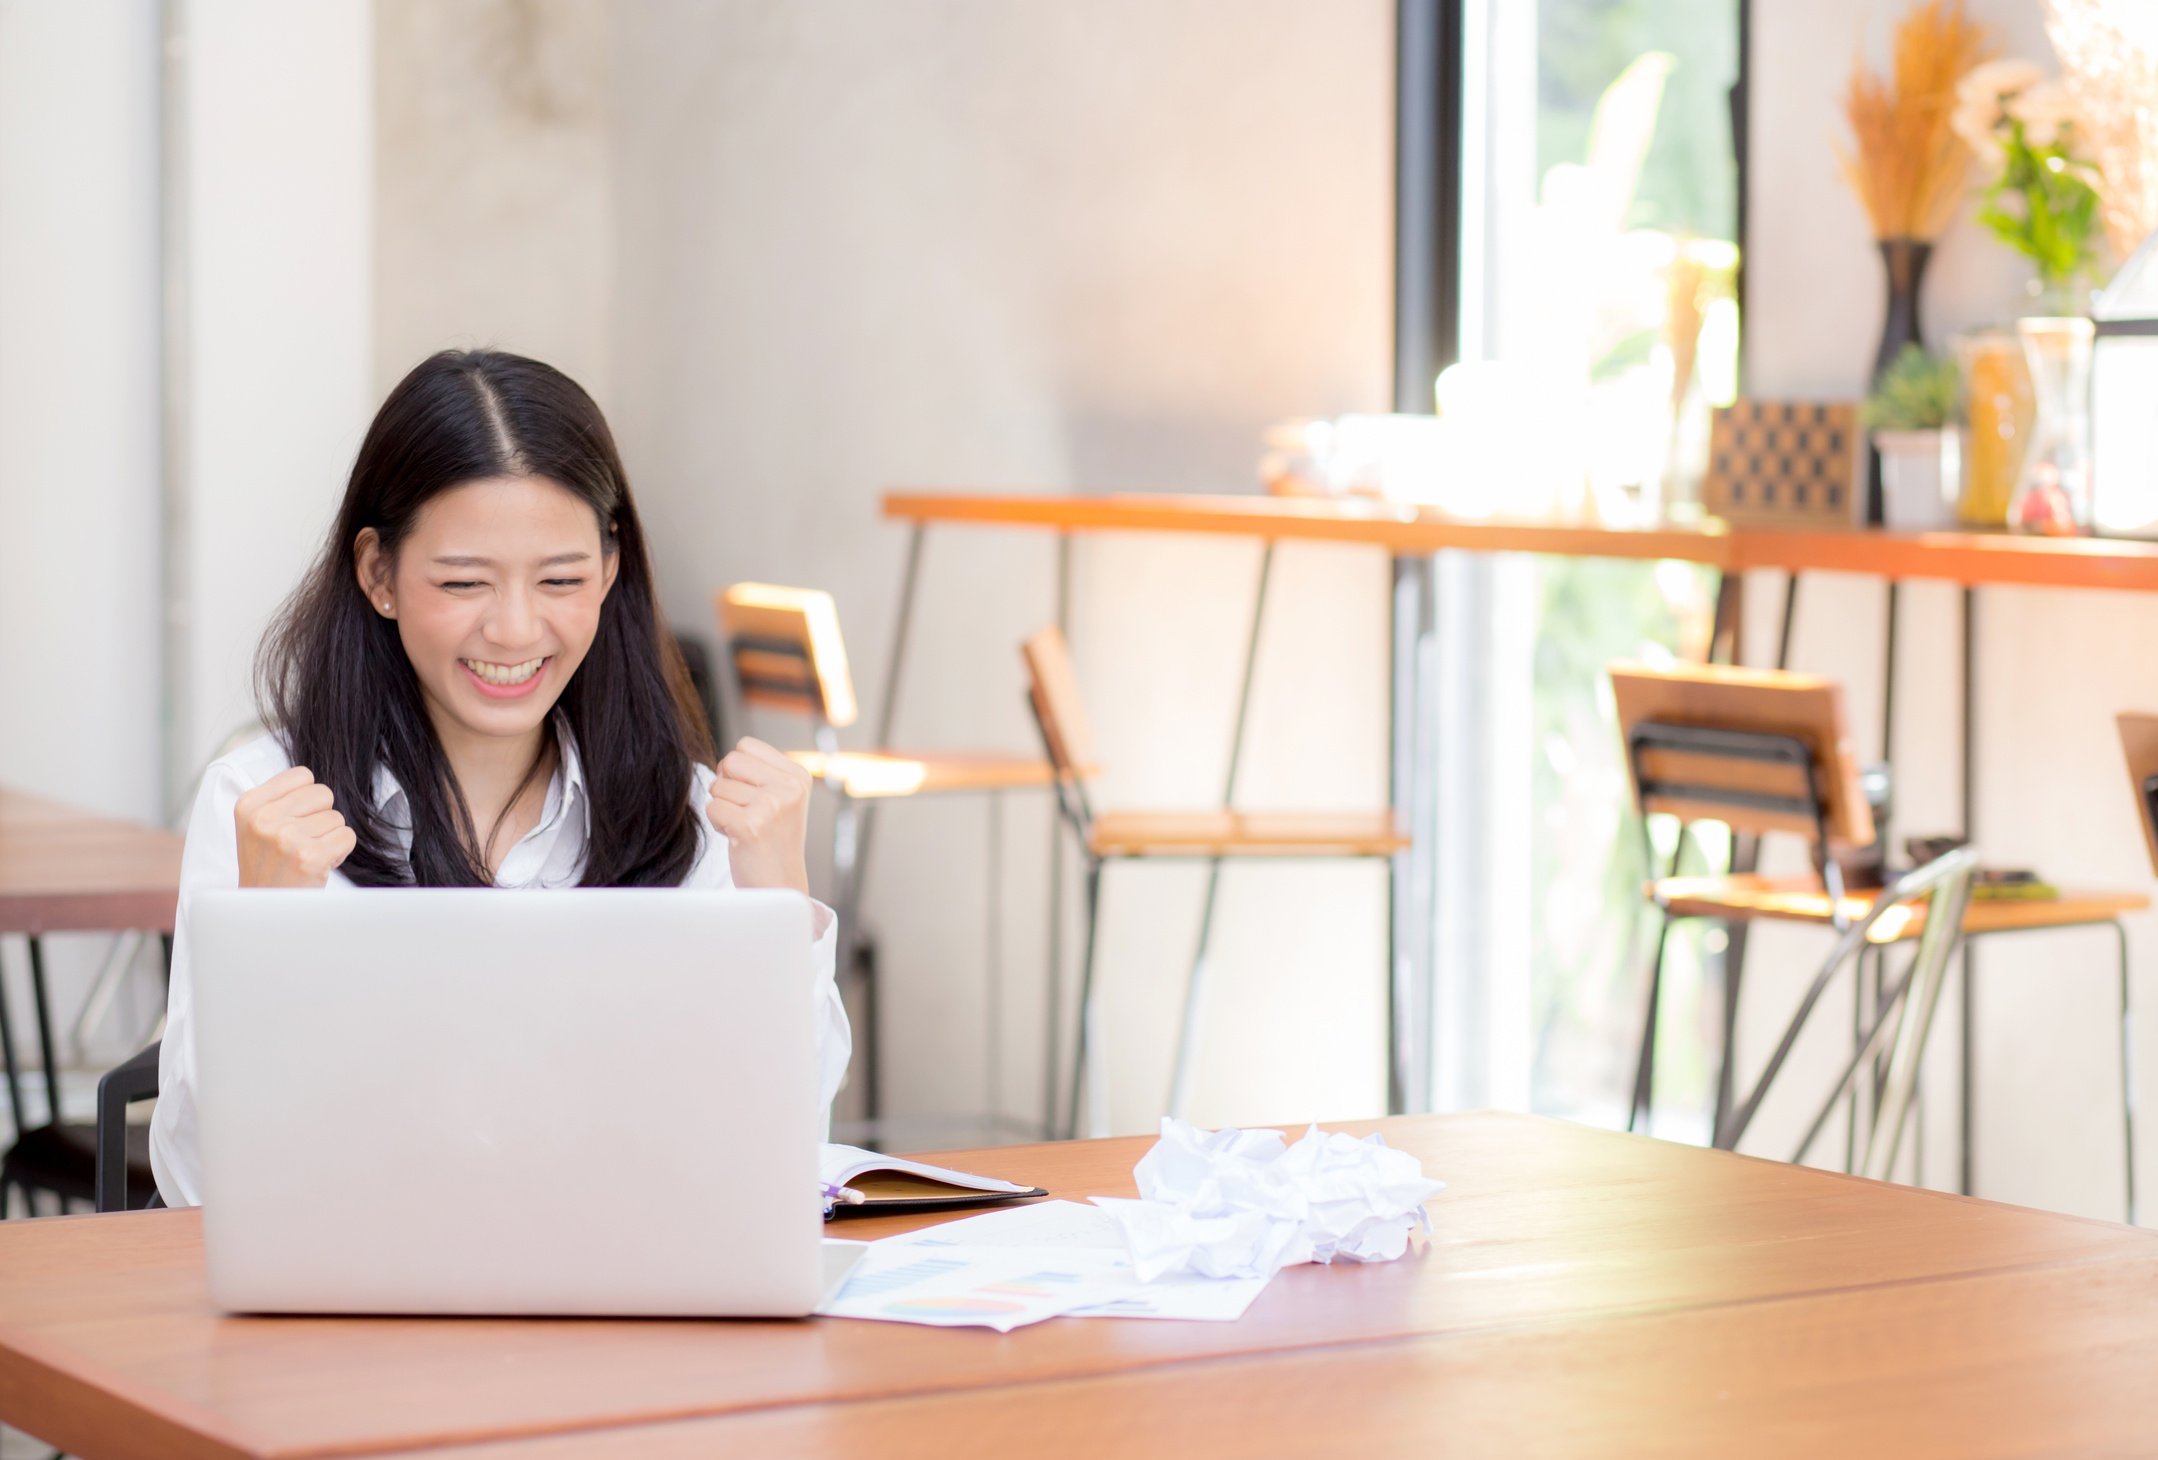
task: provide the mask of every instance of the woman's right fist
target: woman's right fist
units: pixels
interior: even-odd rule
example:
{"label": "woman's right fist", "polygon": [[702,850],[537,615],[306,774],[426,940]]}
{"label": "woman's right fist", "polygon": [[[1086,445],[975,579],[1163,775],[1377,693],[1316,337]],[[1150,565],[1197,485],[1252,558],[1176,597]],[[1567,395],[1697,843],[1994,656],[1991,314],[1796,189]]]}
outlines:
{"label": "woman's right fist", "polygon": [[238,798],[235,809],[240,887],[320,887],[356,846],[356,836],[335,809],[332,789],[315,781],[309,769],[295,765]]}

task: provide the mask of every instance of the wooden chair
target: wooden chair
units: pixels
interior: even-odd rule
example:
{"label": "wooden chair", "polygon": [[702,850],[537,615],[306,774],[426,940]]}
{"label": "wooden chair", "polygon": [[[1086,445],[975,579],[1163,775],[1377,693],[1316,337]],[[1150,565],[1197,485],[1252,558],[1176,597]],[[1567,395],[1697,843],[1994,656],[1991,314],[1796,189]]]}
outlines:
{"label": "wooden chair", "polygon": [[[1249,813],[1231,810],[1095,812],[1085,791],[1084,772],[1094,765],[1093,745],[1068,648],[1061,632],[1052,626],[1028,639],[1022,648],[1030,679],[1030,702],[1055,772],[1060,809],[1083,850],[1086,879],[1086,922],[1081,983],[1081,1011],[1065,1134],[1076,1134],[1084,1090],[1089,1135],[1106,1135],[1106,1093],[1102,1076],[1096,970],[1102,872],[1109,860],[1204,860],[1216,874],[1224,860],[1254,858],[1298,859],[1391,858],[1408,850],[1411,843],[1391,811],[1360,813]],[[1188,977],[1168,1104],[1170,1114],[1183,1113],[1219,877],[1210,877],[1198,943]]]}
{"label": "wooden chair", "polygon": [[[832,830],[833,906],[839,921],[839,969],[851,970],[863,945],[859,924],[870,824],[864,804],[931,793],[981,793],[990,796],[994,839],[1002,792],[1052,787],[1052,770],[1041,757],[977,751],[841,750],[838,735],[860,717],[835,601],[824,591],[747,582],[720,591],[715,600],[726,656],[742,704],[802,716],[810,723],[814,748],[787,752],[838,798]],[[862,973],[862,1076],[866,1116],[875,1121],[882,1111],[878,1053],[876,979],[865,958]],[[989,918],[991,930],[999,927],[995,869],[991,868]]]}
{"label": "wooden chair", "polygon": [[[1652,880],[1645,891],[1660,917],[1628,1125],[1644,1122],[1651,1108],[1662,959],[1670,923],[1679,918],[1788,921],[1821,925],[1845,936],[1864,925],[1857,951],[1924,937],[1929,913],[1916,903],[1878,915],[1888,894],[1844,887],[1835,852],[1871,845],[1876,833],[1849,738],[1840,685],[1831,680],[1786,672],[1697,665],[1666,669],[1621,664],[1610,673]],[[1656,875],[1646,818],[1657,813],[1725,823],[1736,834],[1796,834],[1805,838],[1814,872],[1792,878],[1748,874],[1690,877]],[[2088,893],[2041,901],[1972,901],[1960,912],[1955,930],[1963,938],[2037,929],[2111,925],[2126,950],[2120,915],[2149,905],[2136,894]],[[1714,1128],[1717,1146],[1735,1146],[1803,1024],[1846,956],[1843,937],[1837,955],[1819,971],[1753,1093],[1742,1105],[1733,1100],[1730,1056],[1738,989],[1727,983]]]}

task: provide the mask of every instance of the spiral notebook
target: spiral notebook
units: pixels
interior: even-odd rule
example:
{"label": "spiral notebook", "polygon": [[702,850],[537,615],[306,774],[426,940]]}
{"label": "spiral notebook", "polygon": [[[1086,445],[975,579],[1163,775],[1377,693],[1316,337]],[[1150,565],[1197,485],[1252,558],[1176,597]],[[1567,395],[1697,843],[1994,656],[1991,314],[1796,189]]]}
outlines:
{"label": "spiral notebook", "polygon": [[890,1156],[850,1146],[825,1144],[820,1149],[819,1174],[824,1185],[861,1193],[860,1203],[826,1201],[826,1217],[854,1212],[866,1213],[993,1204],[1048,1195],[1045,1189]]}

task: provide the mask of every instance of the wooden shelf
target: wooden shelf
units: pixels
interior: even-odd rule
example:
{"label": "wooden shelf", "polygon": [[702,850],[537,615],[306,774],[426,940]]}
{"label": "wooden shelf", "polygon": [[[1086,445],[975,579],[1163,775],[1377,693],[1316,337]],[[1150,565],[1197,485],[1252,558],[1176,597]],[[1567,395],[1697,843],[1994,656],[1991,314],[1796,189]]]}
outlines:
{"label": "wooden shelf", "polygon": [[1628,559],[1677,559],[1730,571],[1844,572],[1891,579],[1938,580],[1969,586],[2008,585],[2158,592],[2158,543],[2119,539],[2034,537],[1987,531],[1909,533],[1872,529],[1824,529],[1739,526],[1717,520],[1632,528],[1545,521],[1469,521],[1447,517],[1432,508],[1360,498],[1295,498],[1258,495],[1000,495],[900,491],[883,497],[884,516],[917,524],[970,524],[1071,532],[1163,531],[1371,545],[1396,554],[1425,554],[1449,549]]}

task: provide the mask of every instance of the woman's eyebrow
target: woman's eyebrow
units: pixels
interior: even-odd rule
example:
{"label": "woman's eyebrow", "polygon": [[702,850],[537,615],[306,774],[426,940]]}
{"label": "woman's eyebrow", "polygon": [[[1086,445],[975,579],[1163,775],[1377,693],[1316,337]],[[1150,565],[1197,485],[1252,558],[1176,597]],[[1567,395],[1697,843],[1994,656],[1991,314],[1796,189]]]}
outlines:
{"label": "woman's eyebrow", "polygon": [[[483,556],[463,555],[441,555],[430,559],[433,564],[450,567],[484,568],[497,566],[495,560]],[[579,550],[557,554],[542,560],[539,566],[550,567],[590,561],[591,553]]]}

